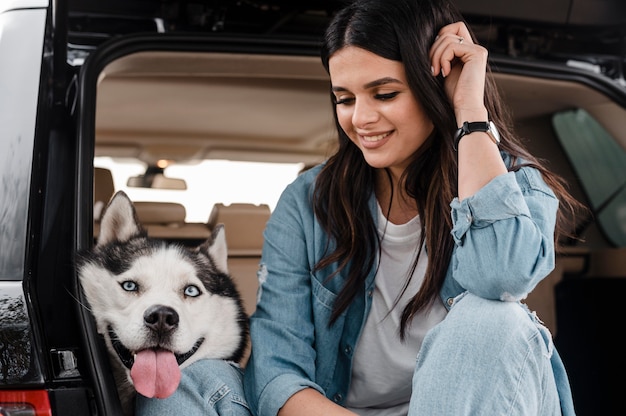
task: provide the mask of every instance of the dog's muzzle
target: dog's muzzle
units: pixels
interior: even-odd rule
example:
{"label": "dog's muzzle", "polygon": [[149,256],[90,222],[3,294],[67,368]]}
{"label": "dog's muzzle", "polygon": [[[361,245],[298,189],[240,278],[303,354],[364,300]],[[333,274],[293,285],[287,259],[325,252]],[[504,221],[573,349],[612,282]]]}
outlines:
{"label": "dog's muzzle", "polygon": [[[109,337],[113,347],[124,366],[130,370],[134,363],[134,352],[132,352],[122,344],[117,335],[109,324],[108,329]],[[204,341],[204,338],[200,338],[189,351],[180,354],[174,353],[177,362],[180,367],[183,363],[188,359],[198,350]],[[158,349],[158,346],[149,348]]]}

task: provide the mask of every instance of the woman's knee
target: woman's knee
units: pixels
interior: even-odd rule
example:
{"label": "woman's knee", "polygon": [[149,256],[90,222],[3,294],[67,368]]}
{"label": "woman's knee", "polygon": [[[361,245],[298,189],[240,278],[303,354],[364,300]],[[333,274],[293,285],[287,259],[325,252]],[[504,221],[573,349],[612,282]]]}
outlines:
{"label": "woman's knee", "polygon": [[493,362],[497,360],[523,360],[529,353],[550,356],[552,349],[550,334],[543,334],[542,327],[523,305],[515,302],[505,302],[485,299],[466,293],[458,298],[445,319],[428,333],[424,341],[420,355],[422,359],[427,357],[434,358],[457,357],[459,361],[470,359],[475,362],[483,361],[478,358],[483,357],[485,362]]}
{"label": "woman's knee", "polygon": [[[419,414],[427,414],[426,409],[434,409],[445,401],[450,411],[445,414],[463,414],[458,406],[472,410],[470,414],[482,414],[477,409],[492,409],[491,414],[509,414],[510,409],[537,409],[554,404],[555,390],[554,381],[550,367],[551,341],[543,332],[540,325],[522,304],[487,300],[466,293],[457,300],[444,320],[430,331],[425,338],[418,356],[413,381],[412,409]],[[522,411],[514,414],[540,414],[532,411],[526,413]]]}
{"label": "woman's knee", "polygon": [[536,336],[538,331],[538,323],[523,305],[516,302],[506,302],[481,298],[470,293],[466,293],[459,297],[442,323],[452,331],[452,336],[464,338],[465,340],[476,337],[482,340],[491,338],[514,337],[531,338]]}
{"label": "woman's knee", "polygon": [[241,369],[228,362],[221,360],[204,359],[193,363],[182,370],[181,382],[174,394],[165,399],[148,399],[144,397],[138,396],[136,406],[138,415],[147,415],[156,412],[174,411],[184,408],[187,415],[231,415],[246,416],[250,414],[243,390]]}

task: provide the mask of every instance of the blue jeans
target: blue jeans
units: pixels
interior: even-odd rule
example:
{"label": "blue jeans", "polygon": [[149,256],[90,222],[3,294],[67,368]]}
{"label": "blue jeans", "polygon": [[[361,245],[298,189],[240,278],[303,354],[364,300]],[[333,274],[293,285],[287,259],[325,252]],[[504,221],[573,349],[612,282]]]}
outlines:
{"label": "blue jeans", "polygon": [[180,385],[173,395],[165,399],[149,399],[138,394],[136,401],[136,416],[172,415],[177,414],[188,416],[251,416],[244,396],[242,384],[242,370],[226,361],[220,360],[205,359],[198,361],[183,369]]}
{"label": "blue jeans", "polygon": [[[551,359],[560,359],[555,351],[550,333],[526,308],[515,302],[503,302],[485,299],[466,293],[456,298],[453,306],[445,319],[428,333],[419,352],[412,383],[412,393],[409,412],[410,416],[433,415],[523,415],[560,416],[562,411],[555,377],[565,377],[565,374],[555,374],[551,365]],[[573,414],[573,410],[564,402],[563,414]],[[566,398],[572,393],[561,392]]]}
{"label": "blue jeans", "polygon": [[[555,378],[567,376],[554,373],[550,360],[557,358],[549,331],[519,303],[488,300],[466,293],[458,297],[445,319],[428,333],[418,355],[412,385],[412,393],[409,416],[468,416],[493,415],[525,416],[530,415],[553,416],[575,414],[567,404],[561,409]],[[243,394],[241,370],[221,360],[201,360],[183,370],[181,383],[177,391],[167,399],[149,399],[139,396],[137,400],[137,415],[180,414],[191,416],[247,416],[251,415]],[[569,391],[560,393],[567,398]]]}

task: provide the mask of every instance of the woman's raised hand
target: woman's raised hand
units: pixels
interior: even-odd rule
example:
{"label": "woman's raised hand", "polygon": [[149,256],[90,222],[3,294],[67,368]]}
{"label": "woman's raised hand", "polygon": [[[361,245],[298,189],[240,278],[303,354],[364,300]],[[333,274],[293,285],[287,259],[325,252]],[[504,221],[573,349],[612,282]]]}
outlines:
{"label": "woman's raised hand", "polygon": [[488,51],[480,45],[474,43],[466,25],[462,22],[457,22],[445,26],[440,30],[430,50],[430,56],[433,75],[441,75],[445,77],[445,90],[454,107],[457,120],[459,126],[465,121],[486,121],[488,116],[484,103],[484,94],[486,70]]}

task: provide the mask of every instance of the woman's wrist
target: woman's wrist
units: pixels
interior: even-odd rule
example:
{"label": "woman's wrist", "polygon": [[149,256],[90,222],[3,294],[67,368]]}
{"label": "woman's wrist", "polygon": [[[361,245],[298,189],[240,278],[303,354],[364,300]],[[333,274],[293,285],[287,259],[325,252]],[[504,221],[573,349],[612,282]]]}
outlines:
{"label": "woman's wrist", "polygon": [[488,111],[484,107],[483,109],[469,110],[460,110],[456,112],[457,127],[461,127],[464,122],[472,122],[485,121],[489,121]]}

